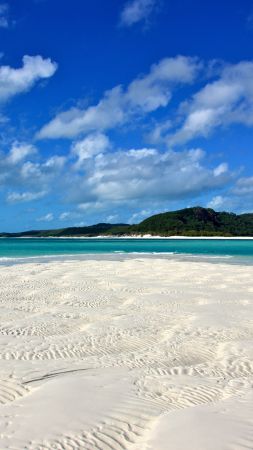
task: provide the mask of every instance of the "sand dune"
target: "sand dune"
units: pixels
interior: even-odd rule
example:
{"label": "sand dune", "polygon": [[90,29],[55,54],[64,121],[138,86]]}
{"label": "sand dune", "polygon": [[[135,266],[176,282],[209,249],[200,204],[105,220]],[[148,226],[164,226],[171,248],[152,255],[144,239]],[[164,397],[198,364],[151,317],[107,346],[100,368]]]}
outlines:
{"label": "sand dune", "polygon": [[149,258],[121,259],[117,261],[74,261],[26,264],[0,268],[0,449],[25,450],[76,450],[240,450],[253,449],[253,267],[199,262],[188,262]]}

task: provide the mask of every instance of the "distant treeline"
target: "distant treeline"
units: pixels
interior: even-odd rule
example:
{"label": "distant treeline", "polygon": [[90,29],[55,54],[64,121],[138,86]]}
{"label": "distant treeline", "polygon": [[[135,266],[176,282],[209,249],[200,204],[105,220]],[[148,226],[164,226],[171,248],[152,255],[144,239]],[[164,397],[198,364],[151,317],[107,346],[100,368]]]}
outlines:
{"label": "distant treeline", "polygon": [[217,212],[210,208],[194,207],[171,212],[158,214],[146,219],[140,223],[135,225],[121,224],[114,224],[100,223],[95,225],[83,227],[73,227],[51,230],[36,230],[17,233],[0,233],[0,237],[79,237],[77,236],[95,237],[101,235],[113,236],[136,235],[143,235],[147,234],[167,237],[172,235],[185,236],[223,236],[227,237],[236,236],[253,236],[253,213],[237,215],[233,213],[223,212]]}

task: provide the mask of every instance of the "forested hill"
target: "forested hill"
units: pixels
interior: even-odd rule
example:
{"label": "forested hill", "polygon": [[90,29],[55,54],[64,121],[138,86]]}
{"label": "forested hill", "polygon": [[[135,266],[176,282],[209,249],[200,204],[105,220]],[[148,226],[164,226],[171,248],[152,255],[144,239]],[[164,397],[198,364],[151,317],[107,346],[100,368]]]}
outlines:
{"label": "forested hill", "polygon": [[0,233],[1,237],[77,237],[81,236],[94,237],[101,235],[114,236],[137,235],[144,235],[146,234],[164,236],[171,236],[175,235],[182,236],[253,236],[253,213],[237,215],[233,213],[221,212],[216,212],[212,209],[208,209],[200,207],[193,207],[171,212],[162,213],[152,216],[136,225],[100,223],[96,225],[84,227],[74,227],[52,230],[38,230],[15,233]]}
{"label": "forested hill", "polygon": [[206,236],[213,236],[217,235],[224,236],[253,236],[253,214],[247,214],[237,215],[233,213],[221,212],[216,212],[212,209],[208,209],[199,207],[194,207],[155,215],[141,222],[140,224],[133,227],[136,232],[148,234],[165,235]]}
{"label": "forested hill", "polygon": [[0,237],[65,237],[63,236],[70,237],[76,237],[80,236],[95,237],[100,235],[113,234],[115,229],[119,229],[121,230],[129,228],[129,225],[123,224],[116,224],[100,223],[98,224],[89,226],[81,227],[71,227],[59,229],[43,230],[34,230],[17,233],[0,233]]}

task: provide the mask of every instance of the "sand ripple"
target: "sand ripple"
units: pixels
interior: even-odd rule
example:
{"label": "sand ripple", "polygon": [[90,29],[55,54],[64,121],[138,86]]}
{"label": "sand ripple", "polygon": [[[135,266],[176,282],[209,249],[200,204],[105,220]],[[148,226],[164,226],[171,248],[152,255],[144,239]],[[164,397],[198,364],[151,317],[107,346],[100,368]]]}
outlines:
{"label": "sand ripple", "polygon": [[[174,450],[237,450],[253,448],[253,413],[252,409],[253,381],[253,267],[139,258],[135,260],[115,261],[77,261],[19,265],[0,268],[0,361],[0,448],[20,450],[162,450],[170,448]],[[182,424],[190,422],[191,426],[186,426],[185,433],[181,433]]]}

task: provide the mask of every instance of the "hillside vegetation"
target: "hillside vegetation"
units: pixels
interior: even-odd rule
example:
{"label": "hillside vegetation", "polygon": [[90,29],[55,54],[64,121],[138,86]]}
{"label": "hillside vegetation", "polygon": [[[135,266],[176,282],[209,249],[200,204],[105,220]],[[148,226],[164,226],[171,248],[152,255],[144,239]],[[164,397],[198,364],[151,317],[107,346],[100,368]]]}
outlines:
{"label": "hillside vegetation", "polygon": [[0,233],[0,237],[79,237],[83,236],[90,237],[95,237],[101,235],[113,236],[136,235],[144,235],[146,234],[164,236],[223,236],[227,237],[234,236],[253,236],[253,214],[245,214],[237,215],[233,213],[221,212],[216,212],[211,208],[193,207],[171,212],[154,215],[144,220],[137,225],[100,223],[95,225],[83,227],[74,227],[52,230],[36,230],[17,233]]}
{"label": "hillside vegetation", "polygon": [[199,236],[213,236],[217,235],[224,236],[253,236],[253,214],[247,214],[237,215],[233,213],[221,212],[216,212],[212,209],[208,209],[199,207],[195,207],[172,212],[169,212],[155,215],[143,221],[138,225],[132,227],[136,232],[154,235],[154,234],[167,236],[172,235]]}

